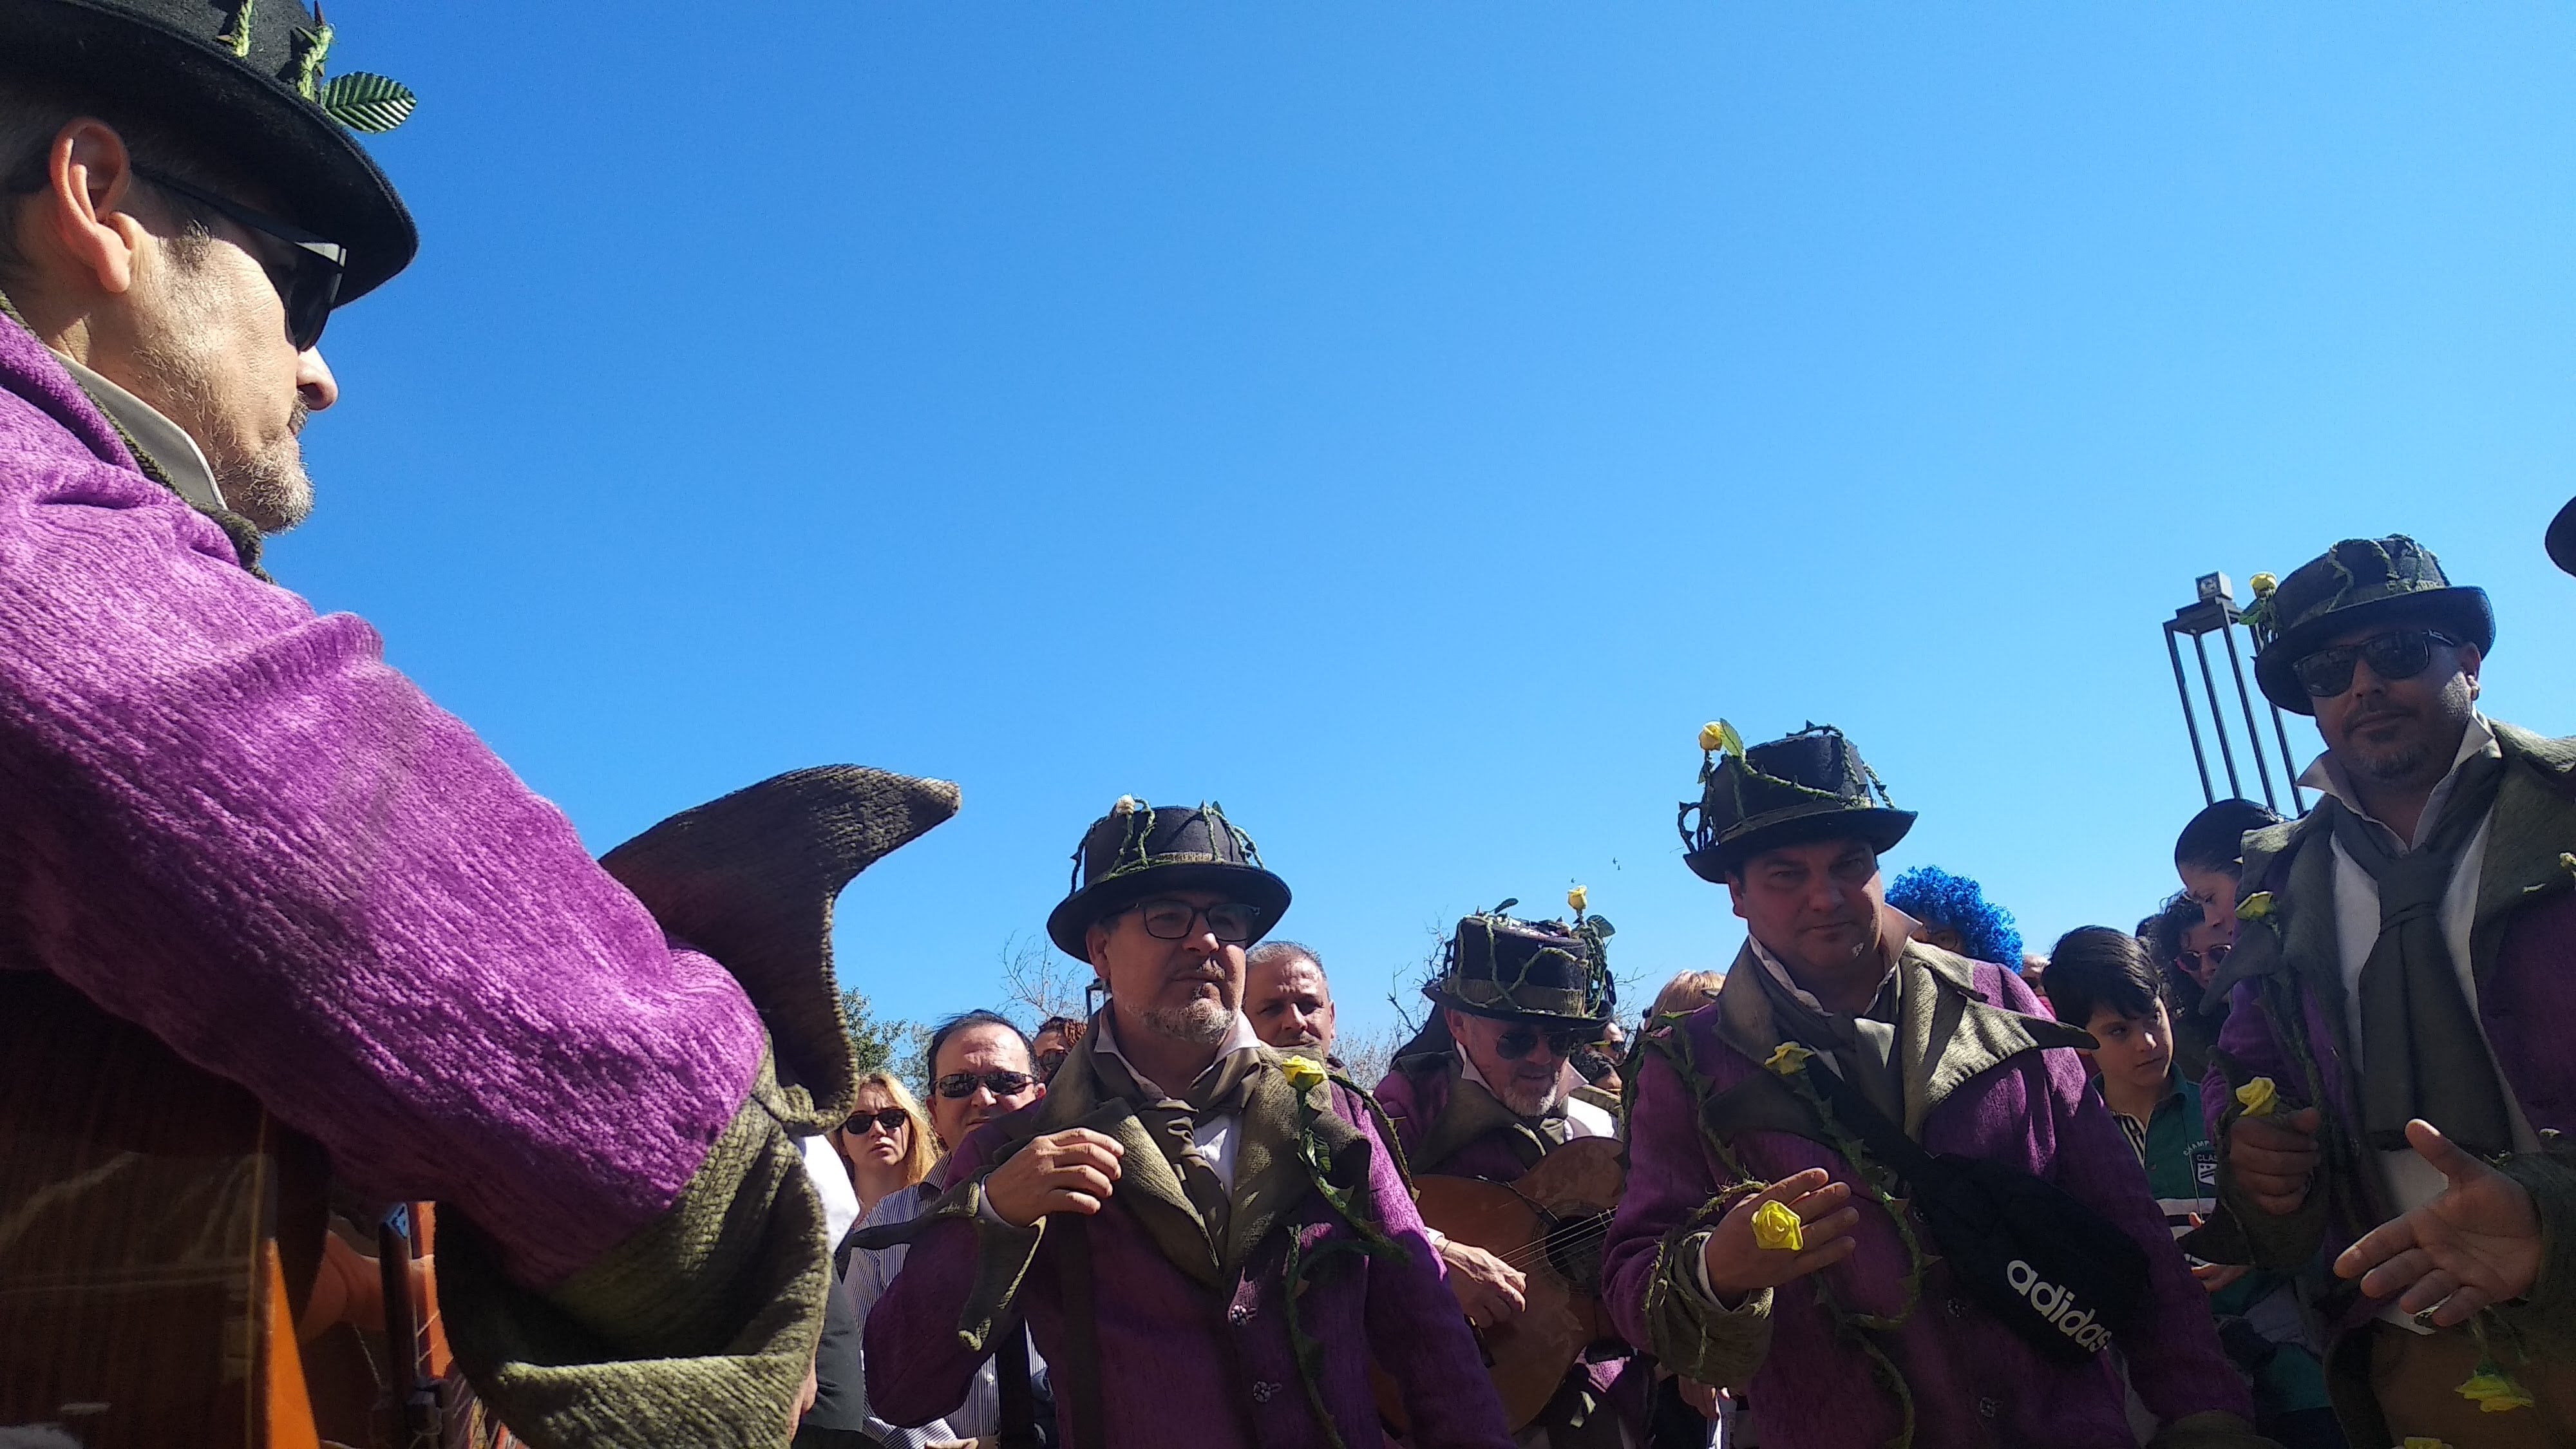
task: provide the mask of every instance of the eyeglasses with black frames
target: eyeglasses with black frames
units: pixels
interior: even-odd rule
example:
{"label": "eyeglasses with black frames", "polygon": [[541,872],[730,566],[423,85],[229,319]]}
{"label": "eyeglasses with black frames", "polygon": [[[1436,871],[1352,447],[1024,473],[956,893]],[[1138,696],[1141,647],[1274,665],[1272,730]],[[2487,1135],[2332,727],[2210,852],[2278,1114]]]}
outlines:
{"label": "eyeglasses with black frames", "polygon": [[262,264],[284,303],[288,337],[300,353],[316,347],[334,306],[344,277],[348,254],[346,247],[288,223],[193,186],[156,170],[137,167],[134,173],[155,186],[187,198],[263,236],[286,245],[259,247]]}
{"label": "eyeglasses with black frames", "polygon": [[985,1073],[959,1072],[938,1078],[933,1085],[938,1096],[953,1100],[963,1099],[972,1095],[979,1085],[996,1097],[1006,1097],[1022,1091],[1038,1080],[1029,1074],[1005,1071]]}
{"label": "eyeglasses with black frames", "polygon": [[2411,679],[2430,666],[2433,646],[2458,647],[2460,642],[2438,631],[2420,628],[2389,631],[2353,645],[2318,650],[2299,659],[2293,667],[2300,684],[2310,697],[2331,698],[2350,690],[2357,661],[2368,663],[2377,678],[2388,681]]}
{"label": "eyeglasses with black frames", "polygon": [[1245,944],[1259,933],[1262,913],[1258,907],[1238,902],[1224,902],[1202,908],[1178,900],[1158,899],[1141,902],[1135,907],[1149,936],[1164,940],[1186,940],[1199,920],[1204,919],[1210,932],[1223,944]]}

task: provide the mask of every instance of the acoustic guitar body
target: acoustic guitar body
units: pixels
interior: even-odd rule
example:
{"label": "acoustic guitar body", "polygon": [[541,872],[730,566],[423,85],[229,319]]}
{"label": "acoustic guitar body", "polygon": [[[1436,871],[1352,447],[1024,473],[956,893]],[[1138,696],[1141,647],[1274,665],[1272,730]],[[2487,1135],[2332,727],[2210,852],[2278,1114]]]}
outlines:
{"label": "acoustic guitar body", "polygon": [[[1418,1204],[1425,1222],[1450,1238],[1483,1248],[1525,1273],[1527,1310],[1510,1324],[1474,1330],[1510,1426],[1516,1433],[1538,1417],[1591,1343],[1615,1336],[1599,1301],[1603,1236],[1624,1187],[1623,1144],[1612,1138],[1582,1138],[1555,1149],[1517,1183],[1501,1184],[1470,1178],[1430,1175],[1418,1180]],[[1400,1434],[1407,1421],[1391,1381],[1381,1375],[1376,1382],[1381,1412]]]}

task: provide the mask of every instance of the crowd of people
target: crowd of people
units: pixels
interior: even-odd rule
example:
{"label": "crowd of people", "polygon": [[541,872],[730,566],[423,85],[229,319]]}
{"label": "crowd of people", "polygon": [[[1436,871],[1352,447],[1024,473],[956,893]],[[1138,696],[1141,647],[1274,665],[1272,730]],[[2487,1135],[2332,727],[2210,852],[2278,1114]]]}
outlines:
{"label": "crowd of people", "polygon": [[[319,616],[259,570],[259,542],[310,507],[296,435],[338,392],[316,346],[333,307],[399,273],[416,243],[400,199],[350,132],[399,124],[409,93],[381,76],[325,77],[334,31],[292,0],[11,0],[0,92],[0,1442],[475,1443],[1313,1449],[1702,1446],[2531,1446],[2576,1444],[2576,1057],[2552,1044],[2576,997],[2576,746],[2488,718],[2477,705],[2496,630],[2490,602],[2409,538],[2347,539],[2258,593],[2256,682],[2323,741],[2298,819],[2223,800],[2180,829],[2174,896],[2139,924],[2084,926],[2035,953],[1972,880],[1924,866],[1884,880],[1913,823],[1842,731],[1819,725],[1753,745],[1722,720],[1704,727],[1679,853],[1746,929],[1727,967],[1675,975],[1644,1011],[1619,1003],[1605,922],[1578,887],[1560,912],[1477,911],[1450,932],[1416,1032],[1373,1082],[1343,1068],[1325,962],[1280,934],[1291,886],[1219,809],[1123,799],[1085,830],[1048,938],[1096,977],[1098,1009],[1037,1024],[967,1009],[931,1036],[922,1081],[859,1071],[833,1005],[830,905],[854,875],[955,811],[954,787],[845,766],[794,772],[684,813],[593,861],[565,819],[382,659],[364,624]],[[2576,504],[2546,542],[2576,574]],[[320,1344],[382,1341],[336,1368]],[[335,1400],[342,1366],[377,1389]]]}

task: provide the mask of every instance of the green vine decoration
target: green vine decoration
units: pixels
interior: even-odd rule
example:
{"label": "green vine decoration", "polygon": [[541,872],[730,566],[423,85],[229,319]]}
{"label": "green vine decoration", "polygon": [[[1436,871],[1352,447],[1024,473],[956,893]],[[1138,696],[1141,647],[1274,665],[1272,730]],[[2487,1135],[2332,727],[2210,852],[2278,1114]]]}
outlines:
{"label": "green vine decoration", "polygon": [[324,63],[334,38],[334,28],[316,11],[316,25],[311,29],[297,28],[294,32],[294,48],[291,83],[307,102],[318,102],[317,90],[323,73]]}
{"label": "green vine decoration", "polygon": [[227,27],[215,37],[216,43],[227,47],[237,58],[248,58],[251,39],[251,24],[257,0],[238,0]]}
{"label": "green vine decoration", "polygon": [[1403,1264],[1406,1252],[1376,1224],[1359,1199],[1362,1194],[1333,1180],[1331,1158],[1314,1126],[1327,1108],[1317,1104],[1319,1095],[1329,1101],[1329,1081],[1343,1081],[1302,1058],[1291,1058],[1282,1069],[1292,1087],[1298,1091],[1300,1127],[1297,1154],[1319,1196],[1354,1230],[1356,1237],[1321,1241],[1310,1251],[1297,1231],[1291,1230],[1284,1268],[1284,1302],[1289,1336],[1303,1391],[1331,1449],[1349,1449],[1332,1418],[1321,1389],[1323,1342],[1305,1330],[1299,1301],[1312,1288],[1318,1268],[1336,1258],[1354,1254]]}
{"label": "green vine decoration", "polygon": [[[1917,1425],[1916,1401],[1907,1379],[1874,1335],[1892,1333],[1909,1320],[1920,1301],[1922,1279],[1931,1260],[1909,1220],[1906,1204],[1888,1190],[1894,1179],[1834,1117],[1829,1106],[1800,1073],[1782,1073],[1782,1081],[1814,1109],[1835,1150],[1853,1167],[1859,1189],[1886,1211],[1907,1254],[1903,1306],[1893,1315],[1861,1313],[1844,1304],[1821,1273],[1808,1276],[1816,1302],[1833,1322],[1837,1341],[1866,1355],[1875,1378],[1895,1397],[1901,1414],[1899,1431],[1885,1442],[1885,1449],[1910,1449]],[[1712,1224],[1746,1194],[1768,1185],[1753,1176],[1731,1145],[1709,1125],[1709,1074],[1702,1070],[1690,1035],[1677,1024],[1646,1036],[1646,1046],[1662,1055],[1693,1094],[1695,1115],[1704,1144],[1734,1179],[1686,1224],[1684,1234]],[[1628,1078],[1626,1085],[1630,1111],[1640,1072]]]}

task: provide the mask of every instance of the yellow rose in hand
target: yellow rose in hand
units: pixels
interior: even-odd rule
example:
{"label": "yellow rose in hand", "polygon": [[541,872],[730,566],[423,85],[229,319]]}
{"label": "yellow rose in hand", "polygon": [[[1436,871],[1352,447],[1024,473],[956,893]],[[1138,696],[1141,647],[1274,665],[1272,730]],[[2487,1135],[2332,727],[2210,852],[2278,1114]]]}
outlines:
{"label": "yellow rose in hand", "polygon": [[1816,1054],[1799,1043],[1787,1042],[1777,1047],[1763,1063],[1768,1070],[1785,1077],[1795,1075],[1805,1062]]}
{"label": "yellow rose in hand", "polygon": [[2279,1106],[2276,1084],[2268,1076],[2257,1076],[2235,1090],[2234,1096],[2243,1109],[2242,1116],[2259,1118],[2273,1115]]}
{"label": "yellow rose in hand", "polygon": [[1752,1217],[1751,1224],[1756,1245],[1761,1250],[1794,1252],[1803,1251],[1803,1225],[1797,1213],[1782,1202],[1775,1200],[1763,1204]]}
{"label": "yellow rose in hand", "polygon": [[2273,898],[2270,892],[2257,892],[2245,898],[2238,906],[2236,913],[2239,920],[2256,921],[2266,918],[2273,910]]}
{"label": "yellow rose in hand", "polygon": [[1282,1062],[1282,1072],[1291,1087],[1302,1094],[1325,1082],[1328,1076],[1323,1068],[1305,1056],[1289,1055]]}
{"label": "yellow rose in hand", "polygon": [[2457,1394],[2478,1404],[2482,1413],[2491,1413],[2533,1407],[2535,1402],[2529,1392],[2501,1370],[2482,1364],[2479,1371],[2456,1389]]}

